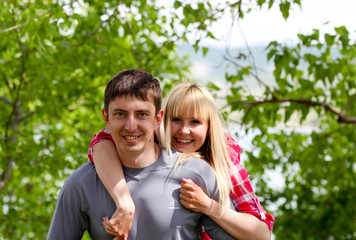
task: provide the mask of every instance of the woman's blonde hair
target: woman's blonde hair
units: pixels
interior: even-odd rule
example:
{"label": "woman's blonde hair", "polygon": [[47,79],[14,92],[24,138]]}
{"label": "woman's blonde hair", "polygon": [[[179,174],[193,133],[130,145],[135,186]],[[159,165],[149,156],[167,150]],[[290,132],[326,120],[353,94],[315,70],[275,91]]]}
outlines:
{"label": "woman's blonde hair", "polygon": [[176,165],[179,165],[188,160],[190,156],[202,158],[208,161],[214,170],[216,177],[220,195],[219,202],[224,205],[228,205],[230,196],[229,195],[233,188],[230,176],[230,174],[234,174],[240,183],[241,179],[228,153],[227,144],[227,137],[225,133],[221,114],[218,110],[214,98],[207,89],[204,88],[193,83],[184,82],[177,85],[168,93],[165,99],[163,107],[164,113],[162,123],[160,127],[159,134],[160,143],[166,148],[169,154],[171,154],[171,119],[178,116],[191,118],[191,117],[204,119],[208,121],[208,131],[206,140],[202,147],[195,153],[183,154],[179,157]]}

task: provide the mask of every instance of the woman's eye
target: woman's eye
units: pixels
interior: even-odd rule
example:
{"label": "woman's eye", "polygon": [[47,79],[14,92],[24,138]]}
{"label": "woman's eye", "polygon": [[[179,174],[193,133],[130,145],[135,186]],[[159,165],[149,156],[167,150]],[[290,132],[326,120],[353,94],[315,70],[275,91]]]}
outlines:
{"label": "woman's eye", "polygon": [[192,123],[195,124],[200,124],[200,121],[198,120],[192,120]]}
{"label": "woman's eye", "polygon": [[172,121],[176,122],[181,121],[180,118],[173,118]]}

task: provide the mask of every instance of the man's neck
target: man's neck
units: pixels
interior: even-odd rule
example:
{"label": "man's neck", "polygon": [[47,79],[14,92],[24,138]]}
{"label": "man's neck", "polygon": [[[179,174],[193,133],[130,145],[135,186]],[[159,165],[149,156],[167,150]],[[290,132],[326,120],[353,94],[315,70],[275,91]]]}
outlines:
{"label": "man's neck", "polygon": [[132,155],[128,154],[127,152],[123,153],[118,152],[121,162],[125,167],[136,168],[141,168],[146,167],[152,164],[157,161],[161,154],[161,150],[159,146],[156,144],[154,144],[154,147],[150,148],[150,151],[144,151],[140,153],[132,153]]}

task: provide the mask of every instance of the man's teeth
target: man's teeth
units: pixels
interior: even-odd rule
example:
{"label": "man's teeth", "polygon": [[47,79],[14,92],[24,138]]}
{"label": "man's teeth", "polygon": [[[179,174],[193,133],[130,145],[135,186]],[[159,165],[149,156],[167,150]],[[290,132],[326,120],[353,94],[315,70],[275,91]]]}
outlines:
{"label": "man's teeth", "polygon": [[139,138],[136,136],[125,136],[125,138],[129,140],[133,140]]}
{"label": "man's teeth", "polygon": [[177,139],[178,142],[185,143],[189,143],[193,141],[191,140],[189,140]]}

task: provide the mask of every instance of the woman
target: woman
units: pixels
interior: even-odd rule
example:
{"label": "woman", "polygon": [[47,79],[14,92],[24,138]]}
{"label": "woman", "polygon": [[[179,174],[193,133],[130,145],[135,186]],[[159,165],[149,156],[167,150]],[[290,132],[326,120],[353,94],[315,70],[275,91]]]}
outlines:
{"label": "woman", "polygon": [[[191,156],[202,158],[210,163],[216,174],[220,195],[220,201],[216,202],[208,197],[201,188],[188,179],[182,179],[180,194],[181,204],[191,210],[201,212],[207,215],[234,237],[240,239],[270,239],[270,232],[273,226],[274,218],[271,214],[266,213],[253,192],[247,173],[240,163],[239,156],[240,149],[233,139],[225,134],[220,115],[217,109],[214,98],[206,89],[190,83],[181,83],[172,89],[167,96],[163,108],[164,114],[158,137],[162,146],[169,150],[173,149],[183,153],[177,162],[178,166]],[[109,226],[108,234],[122,234],[118,229],[116,220],[119,219],[118,215],[128,212],[126,222],[120,224],[124,225],[129,222],[133,215],[134,208],[123,177],[122,168],[112,142],[106,141],[94,144],[101,140],[110,137],[108,132],[102,131],[93,140],[91,147],[95,144],[93,157],[98,174],[104,184],[117,204],[119,210],[114,213],[111,222],[104,218],[103,224]],[[236,212],[228,207],[230,199],[234,202]],[[202,231],[202,239],[210,239],[205,235]],[[116,173],[120,170],[120,176]]]}

